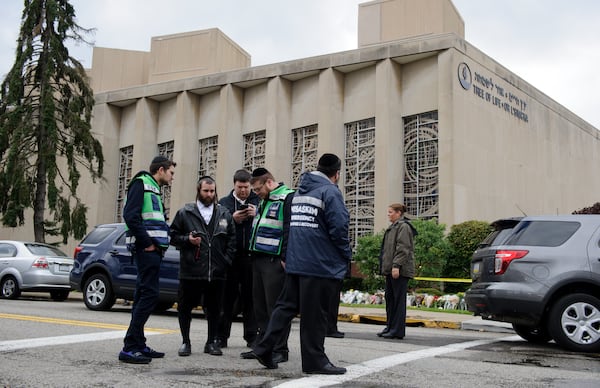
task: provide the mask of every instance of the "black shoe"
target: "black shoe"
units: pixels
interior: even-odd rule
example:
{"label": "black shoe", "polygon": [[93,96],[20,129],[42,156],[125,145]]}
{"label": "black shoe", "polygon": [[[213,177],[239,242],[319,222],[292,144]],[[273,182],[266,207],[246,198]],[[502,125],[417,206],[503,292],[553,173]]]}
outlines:
{"label": "black shoe", "polygon": [[378,333],[377,334],[378,337],[382,337],[382,336],[390,331],[388,330],[390,329],[386,328],[385,329]]}
{"label": "black shoe", "polygon": [[165,355],[165,353],[156,351],[153,349],[149,347],[145,347],[141,352],[144,356],[152,358],[163,358]]}
{"label": "black shoe", "polygon": [[152,358],[144,355],[142,352],[136,351],[124,352],[126,351],[121,351],[118,356],[119,360],[126,363],[137,364],[147,364],[151,362]]}
{"label": "black shoe", "polygon": [[337,338],[343,338],[345,337],[345,333],[338,331],[330,333],[329,332],[326,336],[326,337]]}
{"label": "black shoe", "polygon": [[253,352],[255,351],[249,351],[245,352],[242,352],[240,355],[241,358],[244,359],[255,359],[257,358],[255,353]]}
{"label": "black shoe", "polygon": [[264,366],[268,369],[276,369],[278,368],[278,364],[274,361],[272,354],[263,355],[259,355],[255,353],[254,354],[254,355],[257,360],[260,364]]}
{"label": "black shoe", "polygon": [[283,362],[287,362],[288,360],[288,353],[286,352],[275,352],[274,354],[273,352],[272,358],[273,362],[278,364]]}
{"label": "black shoe", "polygon": [[228,340],[226,339],[217,339],[219,346],[221,349],[229,347],[228,346]]}
{"label": "black shoe", "polygon": [[347,372],[346,368],[334,366],[331,362],[328,362],[325,366],[318,370],[306,371],[304,371],[304,373],[311,374],[318,374],[335,375],[339,375],[344,374]]}
{"label": "black shoe", "polygon": [[207,353],[211,355],[218,356],[222,356],[223,354],[219,346],[219,344],[217,340],[215,340],[215,341],[211,343],[207,343],[204,348],[204,353]]}
{"label": "black shoe", "polygon": [[178,351],[178,355],[181,356],[190,356],[191,354],[191,344],[187,343],[183,343],[179,349]]}
{"label": "black shoe", "polygon": [[382,338],[389,339],[398,339],[400,340],[404,338],[404,336],[399,336],[388,332],[386,333],[381,335]]}

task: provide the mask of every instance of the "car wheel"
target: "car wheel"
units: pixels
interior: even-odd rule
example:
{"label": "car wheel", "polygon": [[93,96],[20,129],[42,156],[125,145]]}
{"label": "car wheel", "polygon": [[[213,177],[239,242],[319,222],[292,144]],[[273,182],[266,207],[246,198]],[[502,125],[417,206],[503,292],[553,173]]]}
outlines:
{"label": "car wheel", "polygon": [[59,290],[55,291],[51,291],[50,294],[52,300],[57,301],[63,301],[67,299],[70,292],[71,291],[63,290]]}
{"label": "car wheel", "polygon": [[98,273],[91,276],[86,282],[83,292],[83,299],[86,307],[92,310],[108,310],[115,304],[116,299],[110,282],[106,275]]}
{"label": "car wheel", "polygon": [[552,338],[545,327],[534,327],[515,324],[513,322],[513,328],[516,333],[521,337],[527,341],[532,343],[543,344],[549,342]]}
{"label": "car wheel", "polygon": [[1,293],[0,294],[1,297],[7,299],[16,299],[20,296],[21,292],[16,278],[9,275],[2,279],[0,286]]}
{"label": "car wheel", "polygon": [[558,300],[550,311],[549,330],[551,335],[558,344],[567,349],[575,351],[588,352],[600,352],[600,299],[588,294],[578,293],[565,296]]}

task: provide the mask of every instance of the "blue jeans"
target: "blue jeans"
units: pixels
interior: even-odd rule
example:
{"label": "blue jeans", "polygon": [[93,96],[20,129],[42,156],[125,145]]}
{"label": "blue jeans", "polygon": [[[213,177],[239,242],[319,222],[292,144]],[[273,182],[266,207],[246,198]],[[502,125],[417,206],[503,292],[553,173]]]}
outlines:
{"label": "blue jeans", "polygon": [[159,295],[159,276],[160,266],[162,259],[162,254],[159,250],[148,252],[142,251],[133,253],[137,269],[136,289],[134,295],[130,324],[125,337],[123,350],[127,352],[132,351],[142,351],[146,346],[146,339],[144,333],[144,326],[155,307],[158,301]]}

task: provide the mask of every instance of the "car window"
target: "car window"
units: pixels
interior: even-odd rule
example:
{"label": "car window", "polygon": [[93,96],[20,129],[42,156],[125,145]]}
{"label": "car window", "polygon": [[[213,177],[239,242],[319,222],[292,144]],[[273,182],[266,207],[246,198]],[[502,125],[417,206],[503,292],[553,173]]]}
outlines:
{"label": "car window", "polygon": [[496,221],[490,224],[495,229],[486,236],[486,237],[478,246],[479,249],[491,246],[501,245],[507,238],[511,234],[513,229],[520,221],[523,217],[517,217],[519,218],[501,219]]}
{"label": "car window", "polygon": [[508,239],[505,244],[510,245],[539,246],[555,247],[561,245],[569,239],[580,227],[580,223],[572,221],[523,221],[515,227],[514,232]]}
{"label": "car window", "polygon": [[66,256],[66,254],[57,248],[51,246],[31,243],[24,244],[28,250],[34,255],[53,256]]}
{"label": "car window", "polygon": [[123,246],[126,245],[126,232],[122,233],[120,237],[119,237],[115,243],[115,245]]}
{"label": "car window", "polygon": [[15,256],[17,251],[15,246],[11,245],[12,244],[1,243],[0,246],[0,257],[11,257]]}
{"label": "car window", "polygon": [[115,227],[107,227],[103,226],[101,227],[97,227],[88,234],[81,243],[84,244],[97,244],[101,242],[117,228]]}
{"label": "car window", "polygon": [[490,246],[501,245],[506,238],[511,234],[512,228],[505,228],[507,229],[496,230],[492,231],[477,247],[482,248]]}

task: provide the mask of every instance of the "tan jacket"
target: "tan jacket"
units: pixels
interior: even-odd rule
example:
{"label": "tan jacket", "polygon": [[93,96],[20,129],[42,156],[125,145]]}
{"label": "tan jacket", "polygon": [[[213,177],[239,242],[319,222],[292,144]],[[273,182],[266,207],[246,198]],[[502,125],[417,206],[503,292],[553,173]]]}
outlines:
{"label": "tan jacket", "polygon": [[381,260],[381,271],[382,275],[387,275],[391,274],[392,268],[397,267],[400,269],[400,275],[404,277],[413,278],[415,274],[414,249],[414,237],[415,233],[412,226],[405,219],[399,219],[388,227],[385,232],[382,245]]}

